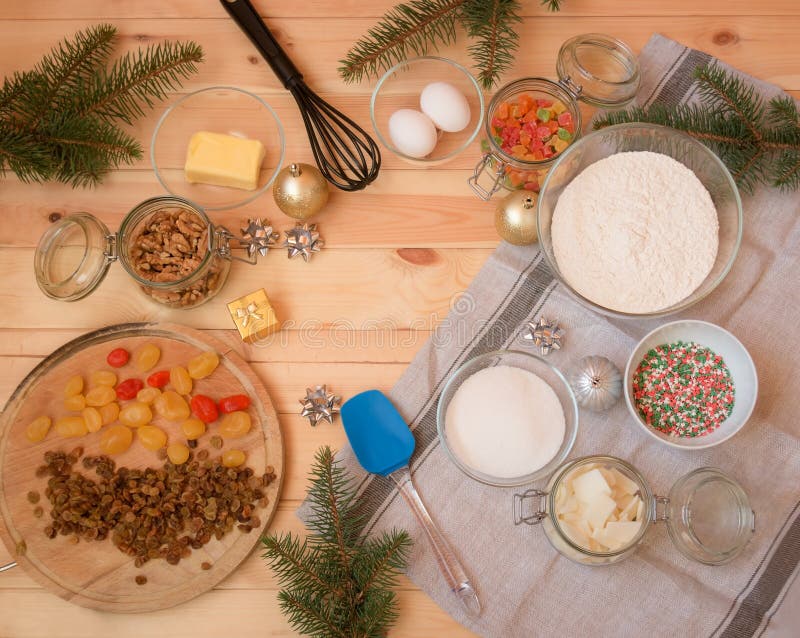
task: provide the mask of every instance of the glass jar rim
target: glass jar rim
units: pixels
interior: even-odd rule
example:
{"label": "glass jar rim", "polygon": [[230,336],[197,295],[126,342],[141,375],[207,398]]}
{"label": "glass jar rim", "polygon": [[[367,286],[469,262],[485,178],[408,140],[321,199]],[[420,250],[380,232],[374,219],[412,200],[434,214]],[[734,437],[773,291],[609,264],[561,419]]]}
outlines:
{"label": "glass jar rim", "polygon": [[[637,545],[647,532],[649,524],[653,521],[653,507],[654,495],[647,481],[638,469],[625,460],[609,455],[591,455],[578,458],[561,466],[549,483],[547,499],[547,515],[551,523],[561,539],[571,548],[587,556],[601,558],[615,557],[628,551]],[[555,496],[561,483],[569,473],[578,467],[591,463],[603,463],[603,462],[619,466],[633,474],[639,487],[642,491],[642,500],[644,504],[644,519],[640,528],[635,537],[623,547],[612,552],[599,552],[591,550],[576,543],[569,536],[562,528],[557,518],[555,508]]]}
{"label": "glass jar rim", "polygon": [[[581,77],[602,84],[612,86],[620,86],[632,84],[638,86],[640,71],[636,56],[627,44],[621,40],[601,33],[587,33],[574,36],[565,41],[561,46],[557,58],[557,72],[560,79],[567,79],[562,77],[564,57],[569,55]],[[627,62],[631,63],[632,71],[630,76],[621,80],[612,80],[606,79],[590,71],[578,58],[575,51],[576,45],[586,44],[595,45],[599,43],[609,44],[619,48],[625,54]],[[592,102],[597,98],[589,94],[587,101]]]}
{"label": "glass jar rim", "polygon": [[500,88],[491,99],[486,111],[484,126],[485,133],[488,142],[494,154],[499,155],[501,160],[508,164],[517,164],[523,167],[523,170],[539,170],[547,168],[553,164],[562,153],[557,153],[554,157],[540,160],[523,160],[507,153],[498,145],[492,133],[491,121],[494,111],[498,104],[523,87],[533,85],[541,85],[527,90],[537,90],[547,93],[562,102],[573,116],[575,132],[571,141],[572,144],[580,137],[582,125],[582,116],[575,98],[566,88],[557,82],[543,77],[530,76],[511,81]]}
{"label": "glass jar rim", "polygon": [[[214,255],[213,244],[213,235],[215,227],[201,207],[184,198],[170,195],[152,197],[139,203],[130,210],[123,220],[117,233],[119,246],[118,251],[119,259],[126,271],[138,284],[156,289],[169,289],[176,286],[188,284],[202,273]],[[126,231],[143,217],[154,212],[160,206],[175,206],[191,212],[198,216],[208,229],[208,242],[207,249],[197,268],[187,275],[175,280],[164,282],[157,282],[144,278],[137,274],[128,259],[126,239]]]}

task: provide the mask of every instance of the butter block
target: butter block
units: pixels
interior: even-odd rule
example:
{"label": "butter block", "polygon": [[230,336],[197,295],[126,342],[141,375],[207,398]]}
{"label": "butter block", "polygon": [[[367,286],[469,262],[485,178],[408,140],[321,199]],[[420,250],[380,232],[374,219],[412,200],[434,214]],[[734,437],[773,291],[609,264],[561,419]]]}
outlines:
{"label": "butter block", "polygon": [[247,190],[255,190],[258,184],[260,168],[265,155],[264,145],[258,140],[244,139],[229,135],[203,131],[193,133],[188,146],[185,167],[185,178],[190,183],[201,183]]}

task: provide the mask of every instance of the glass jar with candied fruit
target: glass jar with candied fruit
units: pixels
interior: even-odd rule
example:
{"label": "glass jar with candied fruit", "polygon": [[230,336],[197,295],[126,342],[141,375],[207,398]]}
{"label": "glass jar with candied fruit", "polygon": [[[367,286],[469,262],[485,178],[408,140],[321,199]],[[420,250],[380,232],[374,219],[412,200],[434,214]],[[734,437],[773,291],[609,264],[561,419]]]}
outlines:
{"label": "glass jar with candied fruit", "polygon": [[514,190],[523,188],[538,193],[546,175],[562,151],[580,135],[582,122],[579,100],[600,108],[619,108],[634,99],[639,83],[639,69],[636,57],[626,44],[616,39],[599,34],[584,34],[570,39],[563,44],[558,54],[557,65],[558,81],[535,77],[516,80],[500,88],[489,103],[484,124],[483,155],[468,182],[478,196],[487,201],[500,189]]}

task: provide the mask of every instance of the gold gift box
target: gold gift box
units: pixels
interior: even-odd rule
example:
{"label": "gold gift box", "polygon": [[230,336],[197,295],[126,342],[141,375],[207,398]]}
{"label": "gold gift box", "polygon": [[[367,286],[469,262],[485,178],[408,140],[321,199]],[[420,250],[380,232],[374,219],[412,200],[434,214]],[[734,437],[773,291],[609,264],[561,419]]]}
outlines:
{"label": "gold gift box", "polygon": [[239,298],[227,304],[231,316],[244,342],[253,343],[262,339],[280,330],[282,326],[271,305],[264,289],[261,289]]}

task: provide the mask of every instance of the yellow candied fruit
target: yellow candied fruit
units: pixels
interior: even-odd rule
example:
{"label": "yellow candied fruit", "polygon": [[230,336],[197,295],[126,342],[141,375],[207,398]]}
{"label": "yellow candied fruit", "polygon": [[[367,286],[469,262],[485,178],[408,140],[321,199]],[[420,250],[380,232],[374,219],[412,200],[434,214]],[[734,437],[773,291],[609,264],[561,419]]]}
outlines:
{"label": "yellow candied fruit", "polygon": [[189,418],[191,412],[188,404],[183,397],[171,390],[164,392],[155,399],[153,405],[157,414],[171,421],[181,421]]}
{"label": "yellow candied fruit", "polygon": [[94,387],[87,392],[85,397],[86,401],[86,405],[93,407],[101,407],[110,403],[116,399],[116,391],[111,387],[102,385]]}
{"label": "yellow candied fruit", "polygon": [[26,438],[32,443],[36,443],[44,440],[51,426],[52,421],[49,416],[42,415],[33,420],[26,428]]}
{"label": "yellow candied fruit", "polygon": [[206,351],[190,360],[187,365],[189,375],[194,379],[201,379],[210,375],[216,368],[219,364],[219,358],[215,351]]}
{"label": "yellow candied fruit", "polygon": [[251,428],[251,419],[249,413],[242,411],[237,411],[226,414],[223,418],[219,427],[219,434],[224,438],[233,439],[240,438],[247,434]]}
{"label": "yellow candied fruit", "polygon": [[114,401],[103,406],[97,407],[102,419],[102,425],[107,425],[117,420],[120,410],[119,404]]}
{"label": "yellow candied fruit", "polygon": [[237,467],[243,464],[247,458],[243,451],[236,449],[231,449],[223,452],[222,457],[222,464],[226,467]]}
{"label": "yellow candied fruit", "polygon": [[188,459],[190,451],[188,447],[180,443],[172,443],[167,448],[167,455],[170,461],[175,465],[180,465],[186,462]]}
{"label": "yellow candied fruit", "polygon": [[68,380],[65,385],[63,393],[65,399],[66,398],[79,394],[83,391],[84,385],[84,381],[81,375],[75,375]]}
{"label": "yellow candied fruit", "polygon": [[163,430],[155,426],[149,425],[144,425],[137,429],[137,438],[144,447],[149,450],[155,451],[164,447],[167,442],[167,435]]}
{"label": "yellow candied fruit", "polygon": [[100,450],[105,454],[115,455],[123,452],[129,448],[132,442],[133,436],[132,430],[123,425],[112,425],[104,430],[101,436],[100,443]]}
{"label": "yellow candied fruit", "polygon": [[196,440],[206,432],[206,426],[204,422],[197,418],[192,417],[182,422],[181,427],[184,436],[189,440]]}
{"label": "yellow candied fruit", "polygon": [[123,407],[120,411],[118,418],[123,425],[134,428],[142,426],[150,422],[153,416],[151,409],[147,404],[137,401],[133,401]]}
{"label": "yellow candied fruit", "polygon": [[150,387],[145,387],[140,390],[137,394],[136,398],[139,402],[147,404],[151,404],[160,396],[161,392],[158,388]]}
{"label": "yellow candied fruit", "polygon": [[103,424],[103,418],[100,411],[94,407],[87,407],[83,409],[81,414],[85,422],[87,430],[92,433],[99,431]]}
{"label": "yellow candied fruit", "polygon": [[55,423],[55,429],[58,435],[67,438],[79,437],[87,434],[88,430],[84,418],[81,416],[70,416],[57,419]]}
{"label": "yellow candied fruit", "polygon": [[170,383],[175,391],[179,394],[184,395],[188,395],[191,393],[193,384],[192,379],[185,367],[179,366],[175,366],[170,371]]}
{"label": "yellow candied fruit", "polygon": [[160,358],[161,352],[157,345],[151,343],[146,343],[135,351],[133,354],[133,361],[134,365],[139,372],[145,372],[151,369],[156,365]]}
{"label": "yellow candied fruit", "polygon": [[559,115],[567,110],[566,106],[562,102],[558,100],[554,100],[552,106],[549,108],[557,115]]}
{"label": "yellow candied fruit", "polygon": [[81,411],[86,405],[86,399],[84,395],[80,394],[76,394],[65,398],[63,404],[65,409],[69,411]]}
{"label": "yellow candied fruit", "polygon": [[90,384],[92,387],[101,386],[108,386],[112,387],[116,385],[117,381],[117,376],[114,372],[106,370],[98,370],[92,372],[90,376]]}

